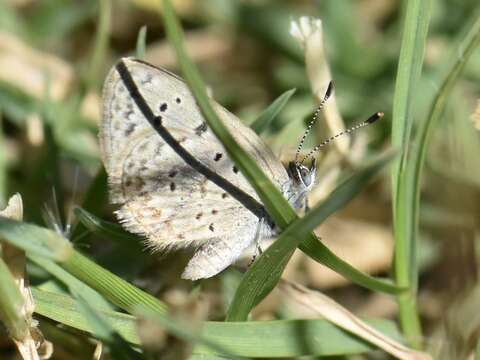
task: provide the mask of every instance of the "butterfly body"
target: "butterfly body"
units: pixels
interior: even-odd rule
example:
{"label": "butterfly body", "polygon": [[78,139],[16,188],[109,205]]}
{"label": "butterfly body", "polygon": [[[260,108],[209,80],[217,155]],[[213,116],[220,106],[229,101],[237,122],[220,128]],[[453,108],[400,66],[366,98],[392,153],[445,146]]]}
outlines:
{"label": "butterfly body", "polygon": [[[187,85],[175,75],[138,60],[125,57],[109,73],[104,86],[102,123],[100,129],[100,142],[103,161],[108,174],[111,201],[122,206],[115,214],[127,230],[145,236],[147,246],[155,250],[190,247],[197,249],[183,274],[184,278],[195,279],[213,276],[235,261],[260,233],[262,239],[273,236],[277,231],[252,187],[230,159],[225,149],[208,127]],[[212,104],[224,124],[239,144],[245,149],[294,207],[299,208],[303,206],[306,193],[313,183],[312,170],[303,166],[287,170],[257,134],[243,124],[232,114],[212,100]]]}

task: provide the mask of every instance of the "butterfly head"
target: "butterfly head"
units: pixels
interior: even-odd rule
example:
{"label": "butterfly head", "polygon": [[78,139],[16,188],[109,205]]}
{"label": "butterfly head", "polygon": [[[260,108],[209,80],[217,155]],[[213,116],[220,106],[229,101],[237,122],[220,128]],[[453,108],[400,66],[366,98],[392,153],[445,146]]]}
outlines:
{"label": "butterfly head", "polygon": [[314,158],[310,166],[310,167],[294,161],[291,161],[288,165],[288,171],[291,181],[291,195],[289,199],[292,205],[296,208],[303,208],[305,205],[305,200],[308,193],[314,185],[316,172],[316,163]]}
{"label": "butterfly head", "polygon": [[302,187],[307,191],[311,189],[313,185],[315,180],[316,170],[316,162],[313,158],[310,168],[300,163],[293,161],[289,163],[289,170],[291,177],[298,187]]}

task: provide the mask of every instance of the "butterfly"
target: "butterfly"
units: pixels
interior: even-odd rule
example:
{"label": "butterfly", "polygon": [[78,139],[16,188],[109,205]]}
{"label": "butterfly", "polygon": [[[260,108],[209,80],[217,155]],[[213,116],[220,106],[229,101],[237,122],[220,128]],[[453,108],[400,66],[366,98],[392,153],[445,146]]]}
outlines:
{"label": "butterfly", "polygon": [[[133,58],[122,58],[111,70],[106,78],[103,93],[103,111],[99,134],[102,159],[108,175],[110,202],[121,205],[115,214],[125,229],[145,237],[147,246],[156,252],[187,247],[195,250],[182,275],[186,279],[195,280],[214,276],[236,261],[245,250],[256,241],[274,236],[278,231],[266,212],[257,194],[229,157],[224,147],[207,125],[193,96],[184,81],[168,71]],[[212,100],[212,104],[219,117],[235,139],[296,209],[304,208],[306,196],[314,183],[316,171],[315,160],[308,166],[297,158],[285,167],[259,136],[231,113]],[[299,146],[299,150],[310,128],[310,124]],[[322,103],[326,101],[331,91],[330,86]]]}

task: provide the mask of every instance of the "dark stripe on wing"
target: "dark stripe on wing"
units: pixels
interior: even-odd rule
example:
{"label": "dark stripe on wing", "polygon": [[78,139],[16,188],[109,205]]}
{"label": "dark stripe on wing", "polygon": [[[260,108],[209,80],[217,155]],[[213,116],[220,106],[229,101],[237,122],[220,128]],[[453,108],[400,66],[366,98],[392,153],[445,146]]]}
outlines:
{"label": "dark stripe on wing", "polygon": [[124,61],[117,62],[116,68],[121,78],[129,93],[142,113],[151,125],[168,145],[190,166],[228,193],[256,216],[259,218],[269,218],[264,207],[264,206],[244,191],[234,185],[226,179],[201,163],[184,148],[181,145],[162,124],[162,120],[161,116],[155,116],[151,109],[141,94],[126,66]]}

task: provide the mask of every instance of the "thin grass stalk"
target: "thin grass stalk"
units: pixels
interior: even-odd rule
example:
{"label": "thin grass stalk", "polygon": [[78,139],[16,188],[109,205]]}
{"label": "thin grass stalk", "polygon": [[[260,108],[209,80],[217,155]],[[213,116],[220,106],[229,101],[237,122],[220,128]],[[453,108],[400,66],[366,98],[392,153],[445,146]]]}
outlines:
{"label": "thin grass stalk", "polygon": [[416,305],[416,284],[418,275],[414,237],[414,230],[416,226],[416,220],[411,212],[414,202],[413,194],[410,190],[413,185],[408,177],[407,166],[412,144],[413,112],[416,95],[415,89],[420,78],[430,17],[431,0],[409,0],[405,6],[404,24],[398,70],[397,75],[393,108],[392,131],[392,141],[394,148],[398,148],[402,151],[400,158],[392,165],[392,192],[395,248],[394,261],[395,277],[398,286],[409,290],[403,294],[398,295],[399,315],[401,326],[409,344],[416,348],[420,348],[422,332]]}
{"label": "thin grass stalk", "polygon": [[147,26],[146,25],[145,25],[141,27],[137,36],[136,46],[136,50],[135,53],[137,58],[144,61],[146,50]]}
{"label": "thin grass stalk", "polygon": [[12,276],[6,263],[0,257],[0,319],[4,324],[7,330],[12,337],[17,340],[22,340],[28,333],[28,324],[22,311],[24,308],[24,299],[13,277]]}
{"label": "thin grass stalk", "polygon": [[113,274],[76,251],[72,251],[72,254],[64,261],[60,263],[63,268],[83,282],[97,291],[108,299],[113,303],[128,312],[132,312],[136,306],[142,306],[149,310],[164,315],[167,311],[166,306],[153,296],[139,289]]}
{"label": "thin grass stalk", "polygon": [[98,83],[98,81],[103,66],[104,66],[108,45],[109,33],[111,20],[112,6],[111,0],[99,0],[99,11],[98,26],[95,39],[92,57],[89,68],[88,81],[88,85],[90,89],[95,89]]}
{"label": "thin grass stalk", "polygon": [[417,156],[413,157],[414,170],[416,186],[413,188],[417,190],[415,197],[419,196],[419,186],[423,168],[425,156],[433,131],[437,124],[444,110],[446,101],[450,96],[454,85],[459,78],[463,70],[474,51],[480,44],[480,10],[473,14],[470,21],[467,21],[466,31],[462,32],[464,36],[451,52],[452,56],[442,72],[440,76],[441,80],[440,85],[432,103],[426,120],[421,123],[418,130],[416,152]]}

